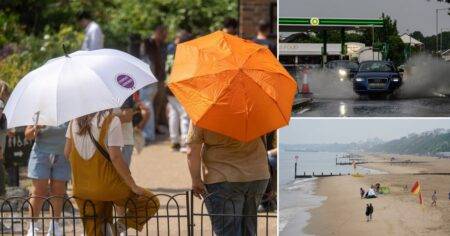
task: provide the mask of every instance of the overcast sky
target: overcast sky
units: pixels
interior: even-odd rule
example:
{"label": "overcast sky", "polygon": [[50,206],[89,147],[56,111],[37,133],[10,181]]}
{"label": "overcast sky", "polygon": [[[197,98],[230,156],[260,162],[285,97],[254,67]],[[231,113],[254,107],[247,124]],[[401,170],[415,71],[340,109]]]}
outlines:
{"label": "overcast sky", "polygon": [[279,135],[280,143],[289,144],[296,144],[343,143],[362,141],[373,138],[379,138],[386,141],[402,137],[411,133],[417,133],[434,130],[439,128],[450,129],[450,120],[448,119],[360,119],[343,119],[291,119],[289,126],[281,129]]}
{"label": "overcast sky", "polygon": [[[436,30],[435,9],[440,8],[449,8],[450,4],[439,2],[435,0],[343,0],[279,0],[279,15],[282,17],[310,17],[343,18],[380,18],[383,11],[398,21],[399,34],[404,34],[408,28],[412,32],[417,30],[422,32],[426,36],[435,34]],[[441,28],[450,28],[450,16],[444,11],[440,11],[439,16],[439,32]]]}

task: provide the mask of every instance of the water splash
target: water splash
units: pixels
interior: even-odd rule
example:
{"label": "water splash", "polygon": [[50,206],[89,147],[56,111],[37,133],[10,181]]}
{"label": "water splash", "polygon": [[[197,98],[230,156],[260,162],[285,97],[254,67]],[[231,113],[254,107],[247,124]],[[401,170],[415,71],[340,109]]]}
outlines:
{"label": "water splash", "polygon": [[308,76],[309,85],[313,93],[315,98],[332,99],[352,99],[358,97],[354,92],[352,86],[352,82],[347,79],[341,80],[335,71],[317,69],[312,71]]}
{"label": "water splash", "polygon": [[415,98],[440,97],[450,95],[450,63],[446,62],[439,58],[434,57],[428,54],[422,54],[411,57],[405,64],[405,72],[403,84],[399,91],[399,98]]}

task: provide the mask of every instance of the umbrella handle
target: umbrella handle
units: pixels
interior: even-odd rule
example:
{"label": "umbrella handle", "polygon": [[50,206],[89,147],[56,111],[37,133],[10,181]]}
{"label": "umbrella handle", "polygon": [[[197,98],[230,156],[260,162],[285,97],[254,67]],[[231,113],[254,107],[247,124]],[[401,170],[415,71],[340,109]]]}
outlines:
{"label": "umbrella handle", "polygon": [[67,47],[65,44],[62,44],[62,46],[65,56],[69,58],[70,56],[69,57],[67,50],[68,52]]}
{"label": "umbrella handle", "polygon": [[34,133],[35,139],[37,138],[38,124],[40,112],[39,111],[35,113],[35,120],[34,129]]}

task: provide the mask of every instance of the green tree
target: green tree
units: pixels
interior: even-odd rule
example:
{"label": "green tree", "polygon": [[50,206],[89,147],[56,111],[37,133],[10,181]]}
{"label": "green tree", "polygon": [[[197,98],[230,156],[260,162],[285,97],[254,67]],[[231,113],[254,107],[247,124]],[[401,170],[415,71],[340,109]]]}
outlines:
{"label": "green tree", "polygon": [[69,45],[73,51],[79,48],[81,43],[83,30],[76,22],[76,14],[84,10],[89,10],[94,18],[102,27],[105,37],[105,47],[126,50],[129,42],[129,36],[135,34],[147,37],[158,24],[166,24],[172,37],[178,29],[186,29],[197,35],[205,34],[218,29],[226,17],[237,17],[237,8],[238,0],[129,0],[125,1],[119,0],[81,0],[77,1],[57,0],[27,0],[17,1],[8,0],[0,2],[0,51],[7,45],[12,45],[16,52],[4,59],[0,58],[0,79],[7,81],[10,86],[14,86],[29,71],[41,65],[50,58],[62,55],[62,43]]}
{"label": "green tree", "polygon": [[393,61],[397,65],[403,64],[405,59],[404,54],[404,45],[402,41],[398,32],[397,25],[397,21],[392,19],[390,16],[383,13],[382,15],[383,23],[383,28],[374,28],[374,37],[372,37],[372,30],[367,30],[365,34],[365,41],[366,45],[372,45],[372,38],[377,43],[386,43],[388,46],[387,57],[386,59]]}

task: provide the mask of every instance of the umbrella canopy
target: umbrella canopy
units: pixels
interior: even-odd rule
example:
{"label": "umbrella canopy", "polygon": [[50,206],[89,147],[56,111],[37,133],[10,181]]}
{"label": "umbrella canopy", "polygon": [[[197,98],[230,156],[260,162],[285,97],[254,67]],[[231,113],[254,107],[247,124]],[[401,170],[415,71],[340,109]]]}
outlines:
{"label": "umbrella canopy", "polygon": [[174,63],[168,86],[184,107],[195,125],[233,138],[242,141],[249,141],[278,128],[288,124],[291,114],[292,105],[297,86],[296,83],[267,47],[219,31],[200,38],[177,45]]}
{"label": "umbrella canopy", "polygon": [[49,60],[42,66],[28,73],[17,85],[10,97],[4,110],[9,128],[34,124],[56,126],[78,117],[106,109],[120,107],[129,96],[142,87],[157,81],[151,71],[149,66],[138,59],[126,53],[111,49],[101,49],[92,51],[78,51],[68,55]]}

